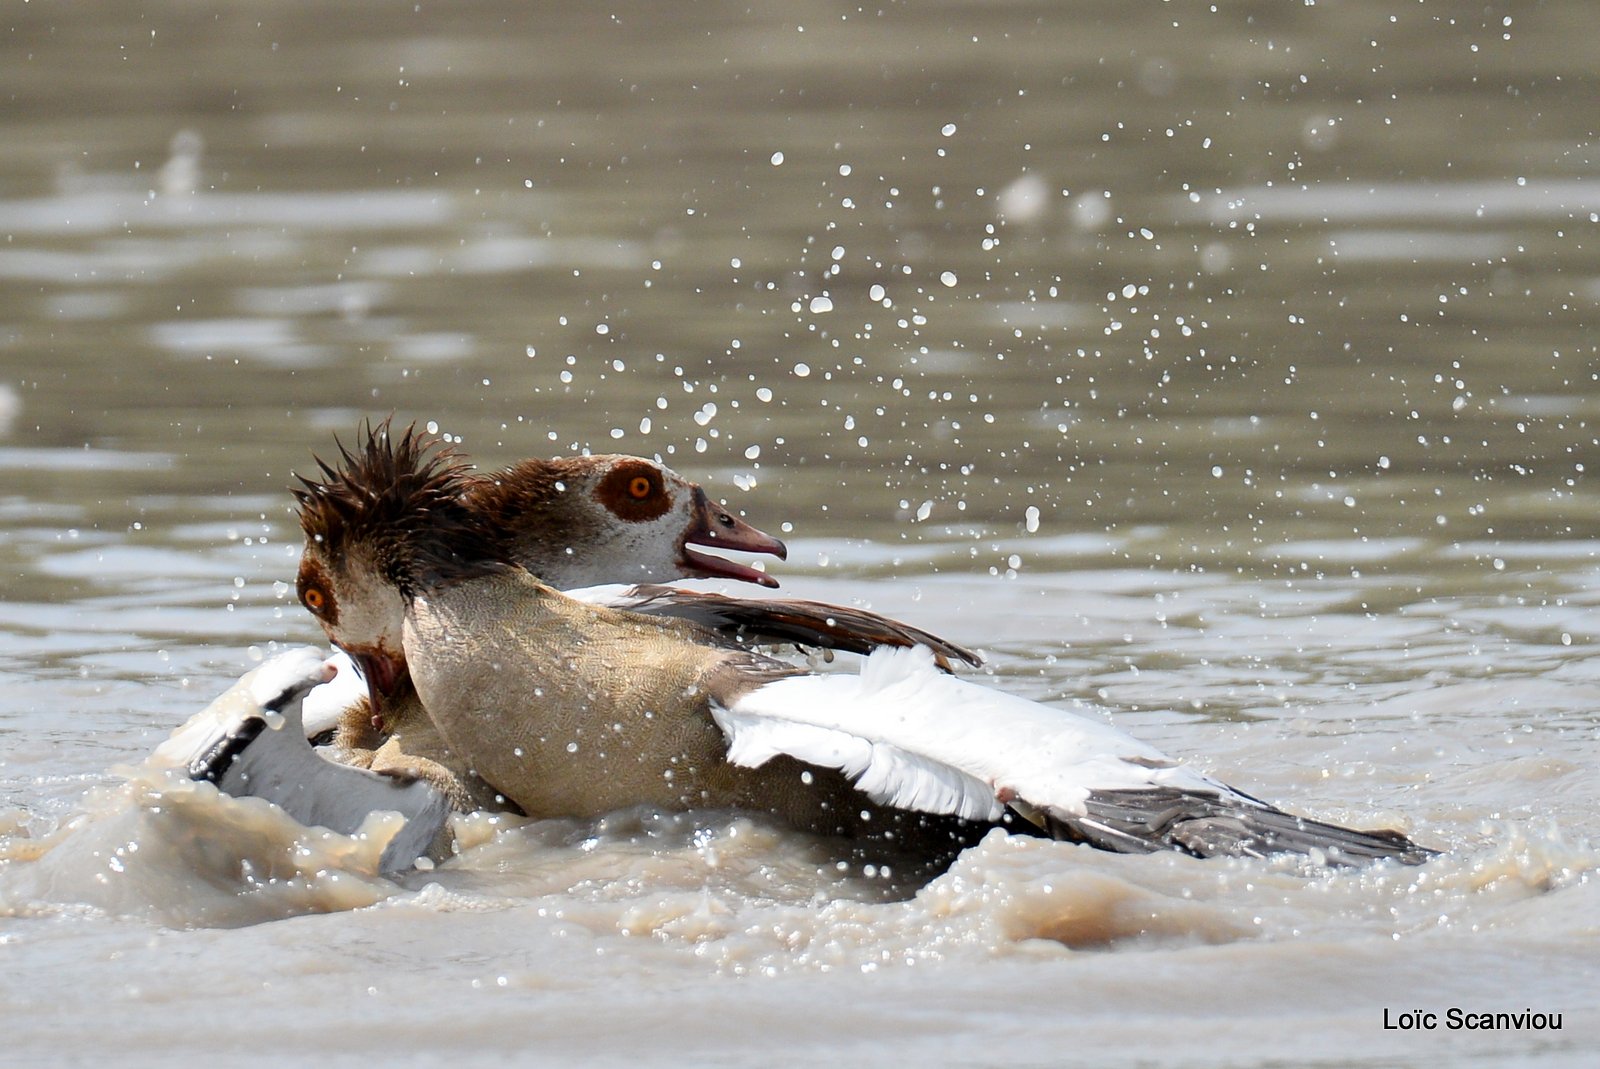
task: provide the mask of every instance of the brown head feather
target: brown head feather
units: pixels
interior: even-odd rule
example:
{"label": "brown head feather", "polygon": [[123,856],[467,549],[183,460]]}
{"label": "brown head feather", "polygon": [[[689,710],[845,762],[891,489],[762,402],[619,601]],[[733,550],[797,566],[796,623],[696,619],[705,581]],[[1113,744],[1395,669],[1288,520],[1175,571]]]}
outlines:
{"label": "brown head feather", "polygon": [[466,494],[475,512],[485,519],[486,524],[513,541],[532,534],[556,537],[578,544],[590,544],[600,535],[585,510],[570,507],[563,497],[566,492],[578,492],[581,485],[592,477],[595,461],[590,457],[531,458],[494,473],[472,477]]}
{"label": "brown head feather", "polygon": [[475,521],[462,499],[470,466],[437,437],[420,433],[413,424],[396,438],[387,419],[376,425],[367,422],[357,433],[363,442],[354,452],[336,439],[342,463],[336,467],[316,457],[321,479],[296,476],[302,486],[293,489],[303,533],[336,562],[358,549],[371,557],[387,580],[409,597],[422,587],[497,571],[503,557],[492,535]]}

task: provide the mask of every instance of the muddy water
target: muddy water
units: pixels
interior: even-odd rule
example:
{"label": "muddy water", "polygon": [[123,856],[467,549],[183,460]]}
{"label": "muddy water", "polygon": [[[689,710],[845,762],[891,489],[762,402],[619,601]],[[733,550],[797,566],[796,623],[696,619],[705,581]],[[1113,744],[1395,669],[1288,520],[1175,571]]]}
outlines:
{"label": "muddy water", "polygon": [[[333,1064],[464,1052],[555,1064],[796,1064],[859,1056],[949,1064],[1583,1064],[1600,1037],[1595,577],[1600,189],[1596,182],[1592,13],[1584,3],[926,5],[867,10],[827,4],[566,7],[518,4],[104,3],[10,5],[0,17],[0,746],[0,971],[8,1049],[29,1062],[162,1061],[203,1048],[223,1064],[302,1055]],[[285,491],[291,472],[368,414],[433,422],[487,464],[574,448],[658,454],[791,541],[788,592],[870,605],[985,649],[995,684],[1040,700],[1091,698],[1119,725],[1252,792],[1329,820],[1399,826],[1447,855],[1423,868],[1319,876],[1287,864],[1111,857],[1055,844],[990,839],[914,894],[895,874],[835,869],[821,845],[739,814],[620,814],[599,824],[472,825],[460,858],[395,883],[374,877],[374,845],[304,831],[264,806],[179,787],[135,766],[162,737],[264,654],[318,637],[289,591],[297,542]],[[1562,1013],[1562,1030],[1448,1030],[1450,1010]],[[1441,1015],[1434,1031],[1383,1027],[1417,1009]]]}

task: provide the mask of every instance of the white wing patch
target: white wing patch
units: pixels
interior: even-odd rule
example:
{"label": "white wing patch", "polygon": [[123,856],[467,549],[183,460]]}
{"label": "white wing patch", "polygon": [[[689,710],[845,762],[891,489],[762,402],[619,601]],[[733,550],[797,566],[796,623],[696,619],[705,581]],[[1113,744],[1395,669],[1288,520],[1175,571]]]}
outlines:
{"label": "white wing patch", "polygon": [[303,720],[306,737],[311,738],[338,727],[345,713],[349,708],[367,697],[367,688],[353,660],[341,650],[327,660],[337,669],[333,680],[314,688],[306,697],[303,704]]}
{"label": "white wing patch", "polygon": [[322,759],[308,743],[303,722],[304,694],[314,683],[328,679],[329,666],[323,651],[306,647],[281,654],[252,671],[168,738],[149,759],[150,764],[214,782],[220,790],[235,797],[256,797],[274,803],[302,824],[324,826],[345,835],[359,834],[373,812],[396,811],[408,819],[394,831],[379,862],[382,872],[405,870],[426,850],[450,815],[446,796],[422,782],[408,782]]}
{"label": "white wing patch", "polygon": [[879,648],[864,661],[859,675],[835,673],[786,677],[760,686],[712,712],[730,744],[730,761],[754,767],[781,753],[844,772],[875,801],[903,808],[995,820],[1013,799],[1061,815],[1083,816],[1090,792],[1165,787],[1215,795],[1228,790],[1102,721],[1100,711],[1080,703],[1046,706],[939,672],[927,648]]}
{"label": "white wing patch", "polygon": [[631,584],[602,584],[565,589],[560,592],[572,599],[588,604],[618,608],[629,608],[631,602],[637,601],[637,597],[631,597],[636,587]]}
{"label": "white wing patch", "polygon": [[270,659],[248,673],[203,710],[177,729],[156,750],[150,759],[160,767],[185,767],[195,755],[202,753],[236,730],[242,722],[252,717],[271,716],[262,709],[289,690],[328,679],[323,667],[327,653],[312,647],[304,647],[291,650]]}
{"label": "white wing patch", "polygon": [[729,760],[736,765],[754,768],[783,753],[814,765],[842,770],[873,801],[896,808],[953,815],[976,820],[998,820],[1004,810],[991,787],[958,769],[885,742],[876,742],[842,730],[739,713],[713,703],[711,714],[730,742]]}

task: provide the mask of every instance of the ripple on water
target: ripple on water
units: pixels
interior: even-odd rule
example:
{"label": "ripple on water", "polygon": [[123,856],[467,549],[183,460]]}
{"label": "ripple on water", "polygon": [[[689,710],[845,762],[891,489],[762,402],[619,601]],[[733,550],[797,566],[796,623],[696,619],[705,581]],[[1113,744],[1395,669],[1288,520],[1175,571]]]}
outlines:
{"label": "ripple on water", "polygon": [[131,228],[169,229],[254,227],[346,231],[419,229],[437,227],[456,214],[452,196],[444,192],[395,190],[275,193],[208,193],[182,198],[158,197],[141,190],[106,189],[69,193],[49,197],[0,200],[0,230],[17,235],[81,237],[92,234],[124,235]]}
{"label": "ripple on water", "polygon": [[208,320],[156,323],[147,328],[153,345],[181,356],[210,358],[218,354],[242,356],[270,366],[288,368],[307,368],[323,365],[331,359],[333,349],[301,341],[297,328],[290,321],[260,318],[232,318]]}
{"label": "ripple on water", "polygon": [[176,461],[175,455],[166,453],[128,452],[99,448],[0,447],[0,470],[105,471],[143,472],[171,469]]}
{"label": "ripple on water", "polygon": [[1567,219],[1575,212],[1587,213],[1600,208],[1600,192],[1584,179],[1547,179],[1532,183],[1509,179],[1501,181],[1424,182],[1327,182],[1302,185],[1224,189],[1194,200],[1185,196],[1176,206],[1178,212],[1189,212],[1191,202],[1205,219],[1218,225],[1255,219],[1273,224],[1294,223],[1348,224],[1395,220],[1414,224],[1422,220],[1479,225],[1538,219]]}

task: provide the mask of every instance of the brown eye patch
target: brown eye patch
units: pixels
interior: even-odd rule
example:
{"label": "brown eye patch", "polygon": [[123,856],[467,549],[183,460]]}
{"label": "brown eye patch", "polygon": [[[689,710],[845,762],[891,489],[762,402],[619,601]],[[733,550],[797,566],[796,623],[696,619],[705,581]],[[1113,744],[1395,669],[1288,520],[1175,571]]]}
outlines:
{"label": "brown eye patch", "polygon": [[645,460],[623,460],[614,464],[596,486],[595,496],[605,508],[621,519],[632,522],[653,520],[667,512],[671,505],[671,497],[666,489],[660,469]]}
{"label": "brown eye patch", "polygon": [[319,619],[329,624],[336,624],[338,619],[337,605],[331,591],[331,587],[321,567],[309,559],[303,559],[297,575],[297,593],[302,604]]}

